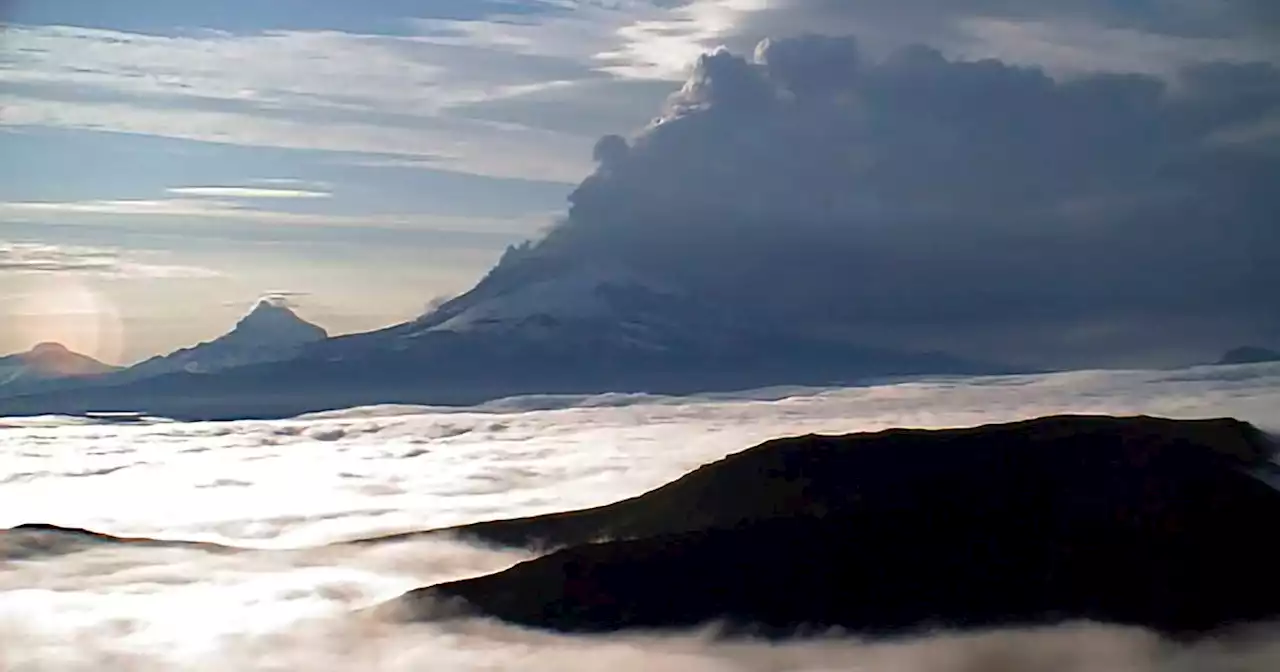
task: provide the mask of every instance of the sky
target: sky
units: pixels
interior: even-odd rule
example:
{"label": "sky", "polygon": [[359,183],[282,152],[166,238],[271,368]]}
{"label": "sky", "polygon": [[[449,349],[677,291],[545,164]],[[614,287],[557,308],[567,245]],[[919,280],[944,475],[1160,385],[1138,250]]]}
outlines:
{"label": "sky", "polygon": [[[110,362],[128,362],[216,337],[263,295],[289,295],[301,315],[336,333],[368,330],[413,318],[434,300],[468,290],[512,243],[541,236],[562,219],[588,223],[554,228],[573,254],[596,256],[630,250],[715,248],[715,262],[776,263],[724,245],[726,240],[758,240],[762,249],[814,249],[770,237],[796,218],[827,221],[832,211],[864,228],[911,218],[910,236],[857,241],[865,256],[896,262],[860,263],[863,278],[837,277],[828,287],[880,287],[845,301],[862,307],[837,324],[926,348],[960,337],[998,353],[1035,335],[1054,334],[1084,362],[1103,350],[1133,352],[1153,328],[1186,336],[1159,355],[1170,360],[1249,340],[1280,342],[1280,317],[1265,310],[1280,206],[1266,195],[1280,156],[1280,13],[1270,0],[1023,1],[997,0],[391,0],[375,3],[298,0],[179,3],[162,0],[0,0],[0,353],[53,339]],[[1071,226],[1020,242],[1065,251],[1074,263],[1043,265],[1009,247],[1013,222],[1036,222],[1048,213]],[[805,298],[839,301],[800,281],[759,301],[774,318],[800,320]],[[751,235],[702,240],[685,235],[691,218],[763,221]],[[683,237],[614,235],[626,210],[640,211]],[[754,297],[764,291],[738,275],[704,282]],[[781,96],[821,103],[778,110],[758,101]],[[832,115],[853,100],[869,113]],[[782,155],[778,147],[800,147],[816,155]],[[899,113],[921,108],[938,112],[932,119]],[[899,126],[855,126],[855,117]],[[846,39],[782,39],[816,33]],[[857,86],[831,85],[864,73]],[[801,139],[797,127],[823,131]]]}

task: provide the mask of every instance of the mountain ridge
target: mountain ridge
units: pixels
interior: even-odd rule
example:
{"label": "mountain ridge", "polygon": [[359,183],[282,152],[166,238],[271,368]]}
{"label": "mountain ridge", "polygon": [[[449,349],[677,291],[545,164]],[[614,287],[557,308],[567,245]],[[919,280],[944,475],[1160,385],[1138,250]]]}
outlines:
{"label": "mountain ridge", "polygon": [[750,389],[778,384],[842,385],[900,376],[1012,373],[1013,369],[936,352],[915,352],[858,345],[804,333],[787,324],[762,322],[624,266],[608,263],[576,264],[518,247],[468,292],[411,321],[375,331],[301,343],[283,355],[279,353],[232,368],[204,371],[172,365],[186,354],[133,368],[132,380],[108,389],[63,390],[46,395],[0,400],[0,414],[83,413],[93,411],[130,411],[182,419],[222,419],[284,417],[309,412],[387,403],[466,405],[517,395],[622,392],[674,394]]}

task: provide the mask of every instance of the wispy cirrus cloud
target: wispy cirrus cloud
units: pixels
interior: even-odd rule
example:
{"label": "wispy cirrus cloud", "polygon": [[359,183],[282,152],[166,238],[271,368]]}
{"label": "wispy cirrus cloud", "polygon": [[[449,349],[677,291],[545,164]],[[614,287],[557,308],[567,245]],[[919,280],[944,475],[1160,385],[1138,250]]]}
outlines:
{"label": "wispy cirrus cloud", "polygon": [[250,302],[240,298],[225,301],[221,304],[225,307],[233,307],[241,310],[247,305],[251,306],[264,302],[271,305],[294,309],[299,307],[300,302],[314,294],[308,291],[285,289],[268,289],[257,294]]}
{"label": "wispy cirrus cloud", "polygon": [[410,157],[428,155],[440,159],[437,168],[475,174],[575,181],[589,169],[589,138],[476,120],[442,117],[448,106],[518,95],[569,80],[595,77],[590,65],[556,57],[535,57],[485,48],[434,43],[430,38],[355,34],[332,31],[283,31],[243,35],[210,32],[179,36],[142,35],[118,31],[57,26],[10,26],[5,33],[7,67],[0,70],[0,83],[5,84],[0,124],[116,131],[240,145],[378,153]]}
{"label": "wispy cirrus cloud", "polygon": [[[12,25],[5,30],[8,67],[0,69],[0,126],[35,126],[112,131],[242,145],[382,154],[389,160],[428,161],[433,169],[574,183],[590,172],[590,147],[601,128],[624,132],[635,123],[635,110],[652,109],[668,91],[640,84],[636,89],[638,104],[621,111],[591,99],[601,82],[680,81],[698,54],[726,40],[742,17],[764,5],[758,0],[695,0],[685,3],[592,0],[580,2],[530,2],[514,13],[473,18],[403,18],[410,34],[364,34],[331,30],[273,30],[243,34],[209,31],[164,35],[66,26]],[[474,105],[491,112],[509,101],[518,108],[532,95],[559,103],[563,117],[583,119],[583,124],[549,124],[517,114],[469,115]]]}
{"label": "wispy cirrus cloud", "polygon": [[[219,198],[210,193],[198,192],[190,195],[207,195],[211,198],[120,199],[69,201],[0,201],[0,218],[31,223],[45,222],[62,224],[93,223],[100,218],[127,217],[134,225],[153,221],[157,225],[180,224],[194,220],[232,220],[251,223],[298,226],[339,227],[368,230],[377,229],[514,237],[534,235],[551,224],[558,215],[554,213],[541,213],[515,217],[484,217],[410,213],[345,214],[289,211],[254,207],[234,198]],[[243,197],[255,198],[248,194],[237,194]],[[236,193],[224,193],[228,197]]]}
{"label": "wispy cirrus cloud", "polygon": [[478,47],[535,58],[559,58],[586,65],[599,75],[632,79],[683,80],[700,54],[735,38],[752,17],[777,4],[775,0],[679,0],[671,3],[658,0],[569,0],[561,4],[572,10],[544,15],[502,15],[486,21],[418,19],[413,22],[425,38],[442,45]]}
{"label": "wispy cirrus cloud", "polygon": [[391,121],[375,115],[365,119],[347,114],[340,118],[299,110],[293,117],[275,109],[268,113],[253,109],[231,111],[200,109],[201,101],[176,101],[162,107],[140,102],[75,102],[67,99],[0,93],[0,125],[33,126],[126,133],[245,146],[312,150],[430,159],[432,169],[486,176],[574,183],[589,171],[592,137],[530,128],[523,126],[444,117],[426,119],[404,114]]}
{"label": "wispy cirrus cloud", "polygon": [[258,178],[247,181],[252,184],[265,185],[272,187],[277,187],[282,186],[322,190],[330,190],[333,185],[329,182],[296,178]]}
{"label": "wispy cirrus cloud", "polygon": [[0,241],[0,273],[75,273],[124,278],[205,278],[220,277],[220,273],[210,269],[184,265],[168,264],[141,253],[130,253],[116,248],[60,245],[41,243]]}
{"label": "wispy cirrus cloud", "polygon": [[[276,29],[247,33],[208,31],[156,34],[50,25],[7,25],[5,67],[0,69],[0,127],[26,125],[125,132],[240,145],[380,154],[390,161],[487,176],[527,178],[574,183],[591,171],[590,146],[602,127],[626,133],[636,121],[636,110],[653,110],[665,92],[652,81],[681,82],[698,55],[723,44],[745,52],[760,38],[810,32],[864,35],[868,50],[924,41],[950,54],[1046,65],[1056,71],[1170,72],[1183,63],[1204,60],[1280,60],[1280,49],[1262,20],[1275,14],[1265,3],[1243,1],[1228,7],[1206,0],[1159,0],[1129,9],[1098,0],[1077,3],[913,0],[683,0],[675,3],[652,0],[530,0],[509,14],[483,13],[465,18],[389,17],[407,28],[394,34]],[[624,109],[599,103],[601,90],[612,99],[635,101]]]}
{"label": "wispy cirrus cloud", "polygon": [[[102,199],[78,201],[24,201],[0,202],[0,213],[9,215],[68,214],[111,215],[142,215],[232,217],[250,216],[255,212],[231,202],[197,199]],[[259,216],[268,214],[258,210]]]}
{"label": "wispy cirrus cloud", "polygon": [[220,186],[192,186],[190,187],[173,187],[165,190],[169,193],[181,196],[216,197],[255,199],[299,199],[328,198],[332,197],[332,192],[298,189]]}

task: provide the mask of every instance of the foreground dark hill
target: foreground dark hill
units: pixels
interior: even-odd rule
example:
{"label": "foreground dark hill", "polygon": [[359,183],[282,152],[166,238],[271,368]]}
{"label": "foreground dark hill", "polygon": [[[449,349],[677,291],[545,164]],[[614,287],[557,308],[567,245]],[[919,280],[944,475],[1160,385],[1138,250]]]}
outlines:
{"label": "foreground dark hill", "polygon": [[834,626],[880,635],[934,626],[973,627],[1085,619],[1144,626],[1181,635],[1280,615],[1280,547],[1270,538],[1280,521],[1280,493],[1249,472],[1265,470],[1273,447],[1253,426],[1233,420],[1184,421],[1076,416],[945,431],[902,430],[837,437],[811,436],[773,441],[717,462],[643,496],[598,509],[456,528],[460,535],[502,544],[548,544],[568,547],[497,574],[413,591],[386,607],[410,618],[435,617],[444,601],[519,624],[569,631],[688,627],[713,621],[775,633]]}

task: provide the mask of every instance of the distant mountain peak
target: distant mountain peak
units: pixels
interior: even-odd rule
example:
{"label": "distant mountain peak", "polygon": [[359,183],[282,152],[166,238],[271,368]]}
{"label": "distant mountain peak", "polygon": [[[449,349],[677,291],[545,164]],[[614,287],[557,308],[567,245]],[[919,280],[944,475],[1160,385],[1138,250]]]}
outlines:
{"label": "distant mountain peak", "polygon": [[229,339],[237,344],[254,344],[269,345],[286,344],[291,345],[326,339],[328,335],[324,329],[301,318],[284,302],[268,299],[262,299],[257,302],[251,311],[239,320],[231,332],[220,339]]}
{"label": "distant mountain peak", "polygon": [[294,356],[305,346],[329,338],[326,330],[299,317],[285,301],[267,296],[255,303],[252,309],[241,317],[229,332],[215,339],[162,356],[155,357],[132,367],[126,373],[129,377],[142,378],[176,372],[209,373],[221,370],[290,358]]}
{"label": "distant mountain peak", "polygon": [[55,342],[42,342],[37,344],[30,349],[29,354],[34,355],[55,355],[70,354],[71,352],[66,346],[61,343]]}
{"label": "distant mountain peak", "polygon": [[280,301],[267,298],[258,300],[253,307],[241,320],[256,319],[276,319],[270,316],[288,317],[293,319],[301,320],[287,303]]}
{"label": "distant mountain peak", "polygon": [[250,314],[261,312],[270,312],[277,311],[292,312],[287,303],[283,301],[271,298],[262,298],[257,301],[254,307],[250,312]]}
{"label": "distant mountain peak", "polygon": [[12,382],[19,379],[28,380],[70,378],[102,375],[113,371],[117,368],[85,355],[74,352],[61,343],[53,342],[41,342],[25,352],[0,358],[0,384]]}

